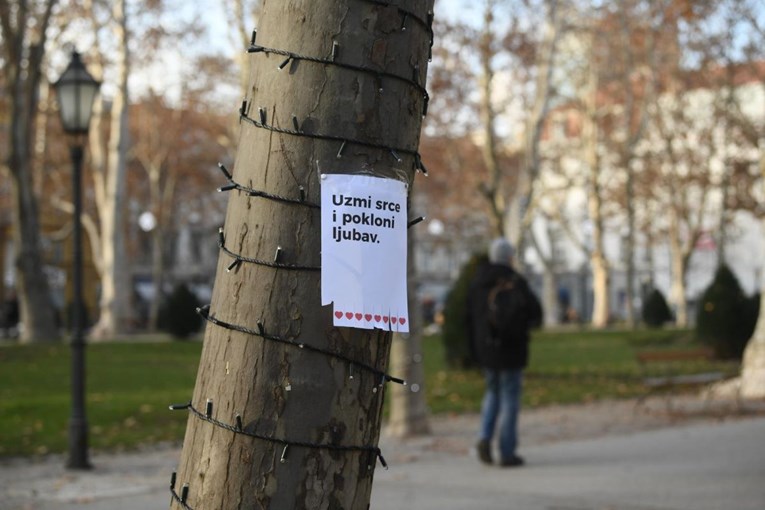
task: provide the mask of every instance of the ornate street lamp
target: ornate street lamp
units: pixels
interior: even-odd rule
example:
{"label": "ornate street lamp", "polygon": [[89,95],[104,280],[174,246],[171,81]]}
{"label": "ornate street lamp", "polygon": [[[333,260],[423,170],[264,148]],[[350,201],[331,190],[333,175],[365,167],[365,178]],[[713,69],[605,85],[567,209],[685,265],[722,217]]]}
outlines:
{"label": "ornate street lamp", "polygon": [[85,410],[85,345],[83,336],[82,261],[82,239],[81,216],[82,211],[81,178],[85,138],[88,132],[92,111],[92,106],[100,85],[88,72],[82,63],[79,53],[73,51],[70,64],[59,79],[54,85],[58,101],[61,120],[65,132],[71,136],[70,152],[73,166],[73,200],[74,204],[73,221],[73,294],[71,357],[71,392],[72,404],[69,428],[69,454],[66,468],[77,469],[90,469],[91,465],[88,459],[88,428]]}

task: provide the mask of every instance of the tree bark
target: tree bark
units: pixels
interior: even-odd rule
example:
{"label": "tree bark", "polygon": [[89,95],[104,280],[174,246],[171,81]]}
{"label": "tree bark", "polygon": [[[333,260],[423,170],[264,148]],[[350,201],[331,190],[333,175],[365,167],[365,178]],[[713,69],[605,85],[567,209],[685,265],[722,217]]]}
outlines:
{"label": "tree bark", "polygon": [[154,286],[154,295],[149,305],[148,330],[154,332],[159,330],[159,321],[160,309],[165,296],[163,290],[165,281],[164,278],[164,260],[163,253],[165,231],[159,219],[155,228],[151,233],[152,244],[151,255],[151,268],[152,282]]}
{"label": "tree bark", "polygon": [[545,255],[533,230],[529,231],[529,239],[541,262],[543,271],[542,288],[542,307],[544,311],[544,326],[557,326],[561,321],[561,313],[566,311],[559,308],[557,288],[558,286],[558,280],[556,272],[556,251],[554,247],[554,241],[550,228],[549,217],[547,220],[547,238],[550,249],[549,255]]}
{"label": "tree bark", "polygon": [[[741,397],[751,399],[760,399],[765,398],[765,282],[761,282],[760,297],[760,306],[756,329],[745,350],[742,363],[741,384]],[[765,190],[765,135],[759,141],[759,162],[760,176],[763,190]],[[765,217],[761,221],[761,230],[765,235]]]}
{"label": "tree bark", "polygon": [[[403,438],[427,435],[431,432],[429,421],[429,413],[425,396],[423,355],[422,354],[422,333],[419,327],[415,330],[410,326],[410,334],[394,334],[391,352],[391,371],[408,382],[406,386],[396,385],[391,388],[391,398],[390,417],[388,421],[387,432],[392,437]],[[410,321],[414,318],[410,305]]]}
{"label": "tree bark", "polygon": [[101,265],[101,286],[100,313],[98,322],[91,331],[91,338],[95,340],[109,339],[128,330],[130,316],[129,297],[131,282],[127,281],[123,220],[126,188],[125,184],[126,160],[128,141],[127,119],[129,60],[126,0],[119,0],[113,7],[115,38],[118,42],[117,75],[117,86],[111,106],[111,123],[108,148],[106,156],[105,174],[100,182],[103,187],[101,200],[97,200],[101,229]]}
{"label": "tree bark", "polygon": [[636,58],[633,39],[636,28],[630,24],[635,18],[635,13],[630,11],[633,7],[626,4],[621,5],[619,16],[621,49],[626,66],[621,81],[625,95],[623,126],[626,136],[620,151],[621,165],[626,174],[625,193],[625,203],[627,227],[625,263],[626,267],[626,320],[629,327],[634,329],[637,325],[637,315],[635,305],[635,291],[636,271],[634,255],[636,240],[636,209],[635,172],[632,161],[637,158],[636,147],[643,137],[646,129],[648,119],[647,108],[649,100],[653,100],[653,75],[644,82],[645,90],[639,91],[636,81],[641,79],[642,69],[647,69],[651,76],[656,72],[654,30],[647,30],[645,43],[648,49],[648,55],[640,55]]}
{"label": "tree bark", "polygon": [[635,239],[636,234],[635,205],[636,200],[634,186],[635,177],[634,171],[631,167],[631,157],[626,159],[624,166],[626,173],[626,182],[625,186],[627,226],[627,230],[624,256],[626,268],[626,297],[625,301],[627,326],[632,329],[637,328],[637,314],[635,304],[635,282],[636,278],[635,255],[635,248],[636,244]]}
{"label": "tree bark", "polygon": [[50,290],[45,272],[41,270],[44,264],[39,234],[40,228],[37,201],[32,191],[31,170],[28,159],[18,156],[17,149],[11,153],[9,166],[18,170],[13,174],[13,203],[14,207],[13,224],[17,292],[20,306],[20,321],[23,326],[21,337],[21,343],[56,342],[59,338],[51,297]]}
{"label": "tree bark", "polygon": [[[686,278],[696,244],[702,232],[705,211],[709,195],[709,184],[703,182],[699,184],[697,180],[690,183],[677,172],[682,166],[682,159],[673,146],[678,143],[675,134],[679,129],[671,127],[659,116],[658,130],[664,140],[664,153],[668,161],[668,186],[672,191],[666,198],[667,202],[664,207],[668,212],[669,222],[667,234],[669,243],[671,272],[670,277],[670,303],[675,307],[675,324],[680,327],[687,327],[689,322]],[[681,107],[677,111],[664,113],[682,118]],[[677,99],[680,104],[685,103]],[[685,235],[683,240],[683,230]]]}
{"label": "tree bark", "polygon": [[593,300],[592,325],[596,328],[605,328],[609,324],[610,307],[609,300],[610,278],[610,272],[608,262],[604,255],[599,250],[594,250],[591,261],[592,267],[593,289]]}
{"label": "tree bark", "polygon": [[415,268],[416,268],[415,258],[416,229],[411,229],[408,236],[409,240],[407,261],[410,278],[408,285],[410,334],[394,334],[391,350],[391,368],[393,373],[407,381],[407,386],[394,385],[391,389],[391,397],[390,416],[387,431],[393,437],[402,438],[430,434],[427,405],[425,397],[424,384],[425,379],[422,350],[422,323],[420,309],[416,294]]}
{"label": "tree bark", "polygon": [[[749,399],[760,399],[765,398],[765,284],[761,284],[760,295],[760,306],[756,329],[752,337],[749,341],[745,349],[742,363],[741,382],[741,397]],[[765,232],[765,218],[761,222],[763,232]],[[765,167],[765,162],[761,162],[762,166]],[[765,171],[763,175],[765,178]]]}
{"label": "tree bark", "polygon": [[483,143],[481,148],[488,179],[483,185],[482,191],[488,202],[490,213],[489,218],[493,235],[502,236],[505,232],[505,198],[501,184],[503,175],[500,167],[496,131],[496,114],[493,104],[493,95],[492,91],[494,76],[492,61],[496,55],[493,28],[492,30],[494,0],[487,0],[484,9],[484,16],[479,51],[481,70],[479,81],[480,94],[479,109]]}
{"label": "tree bark", "polygon": [[587,194],[589,219],[592,226],[592,232],[590,258],[593,282],[593,300],[592,325],[597,328],[603,328],[607,326],[610,318],[610,303],[609,299],[610,283],[610,267],[604,251],[604,238],[603,203],[600,181],[600,162],[598,154],[598,123],[597,106],[598,78],[595,64],[594,43],[591,39],[591,56],[587,82],[584,94],[584,102],[586,110],[584,118],[583,137],[584,158],[588,173]]}
{"label": "tree bark", "polygon": [[0,49],[3,53],[3,81],[10,94],[8,117],[10,121],[8,140],[7,163],[12,179],[13,221],[12,220],[17,292],[20,308],[20,321],[23,327],[21,343],[51,342],[59,339],[49,285],[43,268],[44,262],[40,238],[39,210],[32,175],[33,136],[39,96],[38,95],[47,29],[55,0],[49,0],[41,5],[42,12],[30,12],[31,8],[11,7],[7,1],[0,1],[0,22],[2,26]]}
{"label": "tree bark", "polygon": [[688,320],[686,274],[687,270],[686,259],[682,245],[678,215],[678,212],[672,207],[669,212],[670,219],[668,236],[670,248],[670,265],[671,269],[670,302],[674,304],[675,312],[675,322],[678,327],[688,327]]}
{"label": "tree bark", "polygon": [[[760,399],[765,398],[765,281],[761,281],[759,314],[755,331],[745,350],[742,363],[740,393],[743,398]],[[742,134],[758,152],[758,159],[760,190],[760,197],[765,191],[765,127],[762,123],[762,108],[752,118],[742,114],[747,109],[743,102],[748,100],[744,94],[735,94],[731,85],[733,75],[729,71],[728,78],[731,91],[728,95],[726,122],[738,128],[738,132]],[[749,12],[749,4],[742,2],[736,6],[738,11],[747,21],[749,26],[746,31],[751,37],[747,42],[747,46],[757,49],[750,56],[748,66],[754,76],[758,78],[761,90],[765,87],[765,75],[760,65],[765,31],[759,17]],[[765,216],[760,216],[761,226],[761,235],[765,235]],[[730,26],[729,33],[730,38],[741,32]],[[737,54],[736,58],[728,57],[729,64],[738,59]],[[732,44],[728,51],[735,51]],[[753,122],[757,118],[761,122]],[[732,69],[731,63],[728,69]]]}
{"label": "tree bark", "polygon": [[[548,114],[553,93],[553,77],[562,23],[558,0],[545,0],[544,7],[546,12],[542,28],[543,35],[539,45],[537,60],[534,99],[524,132],[524,152],[518,180],[511,201],[509,226],[517,223],[518,232],[513,232],[509,238],[515,245],[520,256],[518,258],[522,265],[532,220],[535,213],[535,187],[539,179],[541,161],[540,146],[544,124],[548,121]],[[517,215],[517,221],[512,220],[512,215]]]}
{"label": "tree bark", "polygon": [[[212,402],[211,418],[233,426],[239,414],[245,432],[271,437],[271,441],[236,433],[190,414],[175,488],[192,508],[269,509],[368,508],[376,459],[374,450],[333,450],[325,447],[291,446],[285,451],[283,441],[377,448],[384,391],[379,376],[317,352],[208,324],[192,404],[204,413],[208,399]],[[262,51],[253,54],[251,80],[243,111],[256,121],[293,130],[293,114],[302,133],[331,135],[415,150],[417,146],[424,100],[420,91],[405,82],[295,58],[284,64],[285,56]],[[409,19],[408,23],[396,7],[355,0],[279,0],[264,3],[256,44],[318,58],[331,58],[334,42],[338,43],[336,61],[380,70],[424,82],[429,52],[429,31]],[[260,322],[265,334],[342,354],[385,371],[391,342],[390,332],[333,327],[331,307],[320,307],[320,272],[282,269],[244,262],[228,273],[231,257],[220,257],[209,316],[256,331]],[[320,203],[320,173],[353,173],[365,171],[380,177],[413,179],[414,158],[404,152],[398,164],[389,151],[347,143],[339,159],[340,142],[270,131],[243,120],[233,178],[241,184],[286,197],[298,197],[302,185],[308,201]],[[316,267],[320,260],[320,214],[313,208],[248,196],[235,190],[230,198],[223,235],[226,247],[247,257],[270,261],[280,246],[282,261]],[[402,2],[406,9],[426,21],[433,2]]]}

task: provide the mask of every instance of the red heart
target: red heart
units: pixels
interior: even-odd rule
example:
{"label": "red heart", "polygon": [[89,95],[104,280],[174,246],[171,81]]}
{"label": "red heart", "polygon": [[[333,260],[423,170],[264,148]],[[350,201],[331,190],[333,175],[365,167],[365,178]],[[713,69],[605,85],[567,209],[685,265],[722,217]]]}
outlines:
{"label": "red heart", "polygon": [[387,316],[384,316],[383,318],[382,316],[383,322],[387,323],[389,319]]}
{"label": "red heart", "polygon": [[351,312],[346,312],[345,315],[347,319],[352,319],[353,315],[353,313]]}
{"label": "red heart", "polygon": [[398,318],[396,317],[392,317],[391,320],[393,324],[396,324],[398,322]]}
{"label": "red heart", "polygon": [[402,325],[406,323],[407,319],[405,318],[400,318],[399,320]]}
{"label": "red heart", "polygon": [[356,319],[360,321],[362,319],[363,315],[360,313],[356,313],[355,315]]}
{"label": "red heart", "polygon": [[343,312],[339,311],[337,311],[336,310],[335,315],[338,319],[342,318]]}
{"label": "red heart", "polygon": [[380,322],[382,318],[380,315],[374,315],[374,319],[376,322]]}
{"label": "red heart", "polygon": [[372,315],[370,314],[366,314],[364,317],[367,322],[371,322],[372,318]]}

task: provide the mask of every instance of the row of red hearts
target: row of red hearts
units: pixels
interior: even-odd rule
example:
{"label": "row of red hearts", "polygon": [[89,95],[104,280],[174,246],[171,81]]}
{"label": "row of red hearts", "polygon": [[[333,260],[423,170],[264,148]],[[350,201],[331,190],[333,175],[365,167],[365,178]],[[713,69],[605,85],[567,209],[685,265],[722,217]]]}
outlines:
{"label": "row of red hearts", "polygon": [[377,315],[348,312],[335,311],[335,316],[339,319],[343,318],[343,314],[348,320],[352,320],[354,317],[361,322],[362,318],[371,323],[373,319],[376,323],[382,322],[387,324],[389,320],[393,324],[399,323],[403,325],[407,322],[407,319],[403,317],[392,317]]}

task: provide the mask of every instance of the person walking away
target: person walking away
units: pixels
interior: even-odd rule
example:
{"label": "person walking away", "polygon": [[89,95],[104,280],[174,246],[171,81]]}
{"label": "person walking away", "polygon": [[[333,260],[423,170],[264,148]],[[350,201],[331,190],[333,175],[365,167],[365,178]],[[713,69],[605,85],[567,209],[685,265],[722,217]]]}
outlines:
{"label": "person walking away", "polygon": [[524,462],[523,458],[517,455],[517,426],[522,394],[522,373],[528,362],[529,332],[531,328],[538,327],[542,320],[542,309],[538,300],[523,277],[512,268],[514,249],[505,238],[497,238],[491,242],[489,249],[489,262],[479,267],[470,285],[468,294],[467,319],[471,349],[475,360],[484,371],[486,387],[481,410],[481,424],[477,448],[479,459],[486,464],[493,464],[492,445],[496,426],[499,419],[499,438],[500,465],[506,467],[521,466]]}

